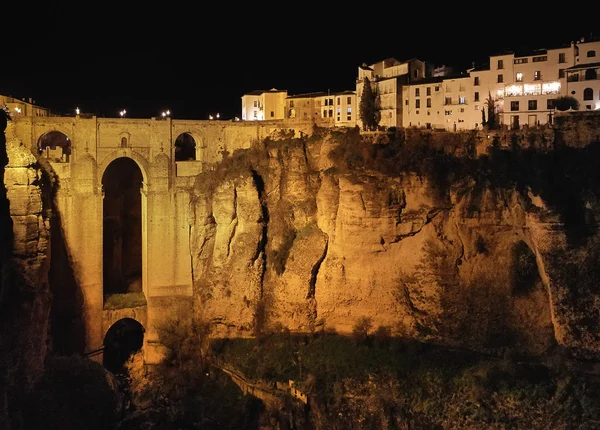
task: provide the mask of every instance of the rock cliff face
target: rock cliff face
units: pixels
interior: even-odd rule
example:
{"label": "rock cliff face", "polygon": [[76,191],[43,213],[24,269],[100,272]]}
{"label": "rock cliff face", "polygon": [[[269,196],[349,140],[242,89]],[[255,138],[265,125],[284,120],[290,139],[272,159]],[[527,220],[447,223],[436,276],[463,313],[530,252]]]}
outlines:
{"label": "rock cliff face", "polygon": [[374,330],[493,353],[513,350],[529,354],[543,354],[558,346],[583,356],[594,356],[600,348],[599,315],[600,308],[595,265],[597,259],[595,223],[597,184],[593,167],[587,161],[598,152],[594,143],[578,149],[555,142],[553,134],[496,136],[493,141],[477,134],[397,135],[384,142],[369,142],[355,132],[318,132],[307,139],[282,135],[260,143],[250,150],[239,151],[197,179],[190,208],[191,240],[196,316],[215,323],[227,335],[247,335],[281,327],[302,331],[322,329],[348,333],[360,322]]}
{"label": "rock cliff face", "polygon": [[[0,187],[4,192],[0,194],[0,243],[3,249],[0,258],[0,429],[22,428],[25,397],[32,384],[42,371],[47,351],[47,340],[51,295],[48,282],[49,256],[49,229],[47,207],[43,202],[42,175],[36,159],[28,148],[23,147],[17,139],[11,139],[10,122],[5,147],[4,134],[0,132],[2,139],[0,146],[4,154],[0,153],[1,178]],[[6,125],[5,121],[1,128],[3,132]]]}

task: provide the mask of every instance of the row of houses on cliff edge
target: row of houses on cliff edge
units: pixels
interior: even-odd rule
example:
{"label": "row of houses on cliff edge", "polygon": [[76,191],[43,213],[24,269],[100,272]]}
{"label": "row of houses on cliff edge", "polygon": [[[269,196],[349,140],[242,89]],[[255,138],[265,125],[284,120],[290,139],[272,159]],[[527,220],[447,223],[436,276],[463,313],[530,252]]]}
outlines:
{"label": "row of houses on cliff edge", "polygon": [[552,123],[556,112],[558,98],[568,96],[576,100],[580,111],[600,110],[600,41],[583,39],[549,49],[538,49],[526,52],[512,51],[490,55],[488,63],[454,74],[451,68],[430,69],[425,62],[415,58],[404,61],[388,58],[373,64],[359,66],[354,89],[336,93],[320,92],[291,95],[285,90],[270,89],[253,91],[242,96],[242,120],[264,120],[311,121],[320,126],[362,126],[358,113],[363,87],[367,79],[377,95],[381,117],[379,125],[383,128],[398,127],[419,127],[452,131],[478,129],[489,119],[488,108],[492,108],[499,125],[515,129],[525,126],[536,126]]}

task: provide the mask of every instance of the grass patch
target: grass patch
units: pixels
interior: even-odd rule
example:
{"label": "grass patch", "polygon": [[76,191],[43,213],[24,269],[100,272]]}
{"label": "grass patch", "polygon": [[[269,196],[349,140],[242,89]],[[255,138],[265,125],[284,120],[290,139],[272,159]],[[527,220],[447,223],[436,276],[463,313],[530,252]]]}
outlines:
{"label": "grass patch", "polygon": [[132,292],[134,293],[114,294],[105,297],[104,310],[112,310],[145,306],[147,305],[147,301],[143,292]]}

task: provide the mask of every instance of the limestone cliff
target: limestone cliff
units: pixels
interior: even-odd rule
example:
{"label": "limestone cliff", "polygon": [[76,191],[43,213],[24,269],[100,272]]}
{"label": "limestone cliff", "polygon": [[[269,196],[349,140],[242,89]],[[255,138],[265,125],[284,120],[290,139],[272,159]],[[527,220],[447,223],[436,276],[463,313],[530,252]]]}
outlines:
{"label": "limestone cliff", "polygon": [[0,195],[0,244],[2,250],[0,254],[0,429],[21,428],[27,392],[42,371],[46,352],[51,296],[48,281],[49,224],[43,198],[41,171],[36,159],[28,148],[23,147],[17,139],[11,139],[10,122],[6,146],[3,131],[7,124],[5,120],[1,124],[0,159],[0,189],[4,191]]}
{"label": "limestone cliff", "polygon": [[600,348],[599,305],[596,264],[598,255],[596,224],[598,175],[590,161],[598,154],[597,141],[575,148],[564,144],[565,135],[549,128],[531,134],[425,133],[399,133],[376,142],[352,129],[346,132],[317,130],[313,136],[297,138],[284,134],[262,141],[249,150],[238,151],[197,178],[190,207],[190,235],[196,315],[216,324],[225,335],[248,335],[269,329],[285,327],[299,331],[329,329],[348,334],[363,318],[371,318],[372,329],[389,330],[399,335],[492,353],[510,350],[541,355],[558,345],[581,356],[594,356]]}

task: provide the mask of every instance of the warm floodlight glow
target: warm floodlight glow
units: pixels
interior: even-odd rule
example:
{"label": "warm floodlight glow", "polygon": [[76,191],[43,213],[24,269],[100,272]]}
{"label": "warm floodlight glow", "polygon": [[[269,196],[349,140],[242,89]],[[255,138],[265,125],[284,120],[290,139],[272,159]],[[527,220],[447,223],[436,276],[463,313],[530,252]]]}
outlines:
{"label": "warm floodlight glow", "polygon": [[209,115],[209,120],[212,120],[213,118],[213,116],[211,115]]}
{"label": "warm floodlight glow", "polygon": [[80,109],[78,107],[75,109],[76,115],[78,115],[80,114]]}
{"label": "warm floodlight glow", "polygon": [[216,113],[216,117],[218,120],[220,116],[219,113]]}
{"label": "warm floodlight glow", "polygon": [[561,83],[558,81],[554,81],[552,82],[547,82],[542,84],[542,93],[545,94],[559,94],[561,86]]}
{"label": "warm floodlight glow", "polygon": [[120,111],[119,114],[121,117],[124,117],[126,113],[126,110],[124,109]]}
{"label": "warm floodlight glow", "polygon": [[20,114],[22,112],[20,108],[19,107],[15,107],[14,110],[18,113]]}

